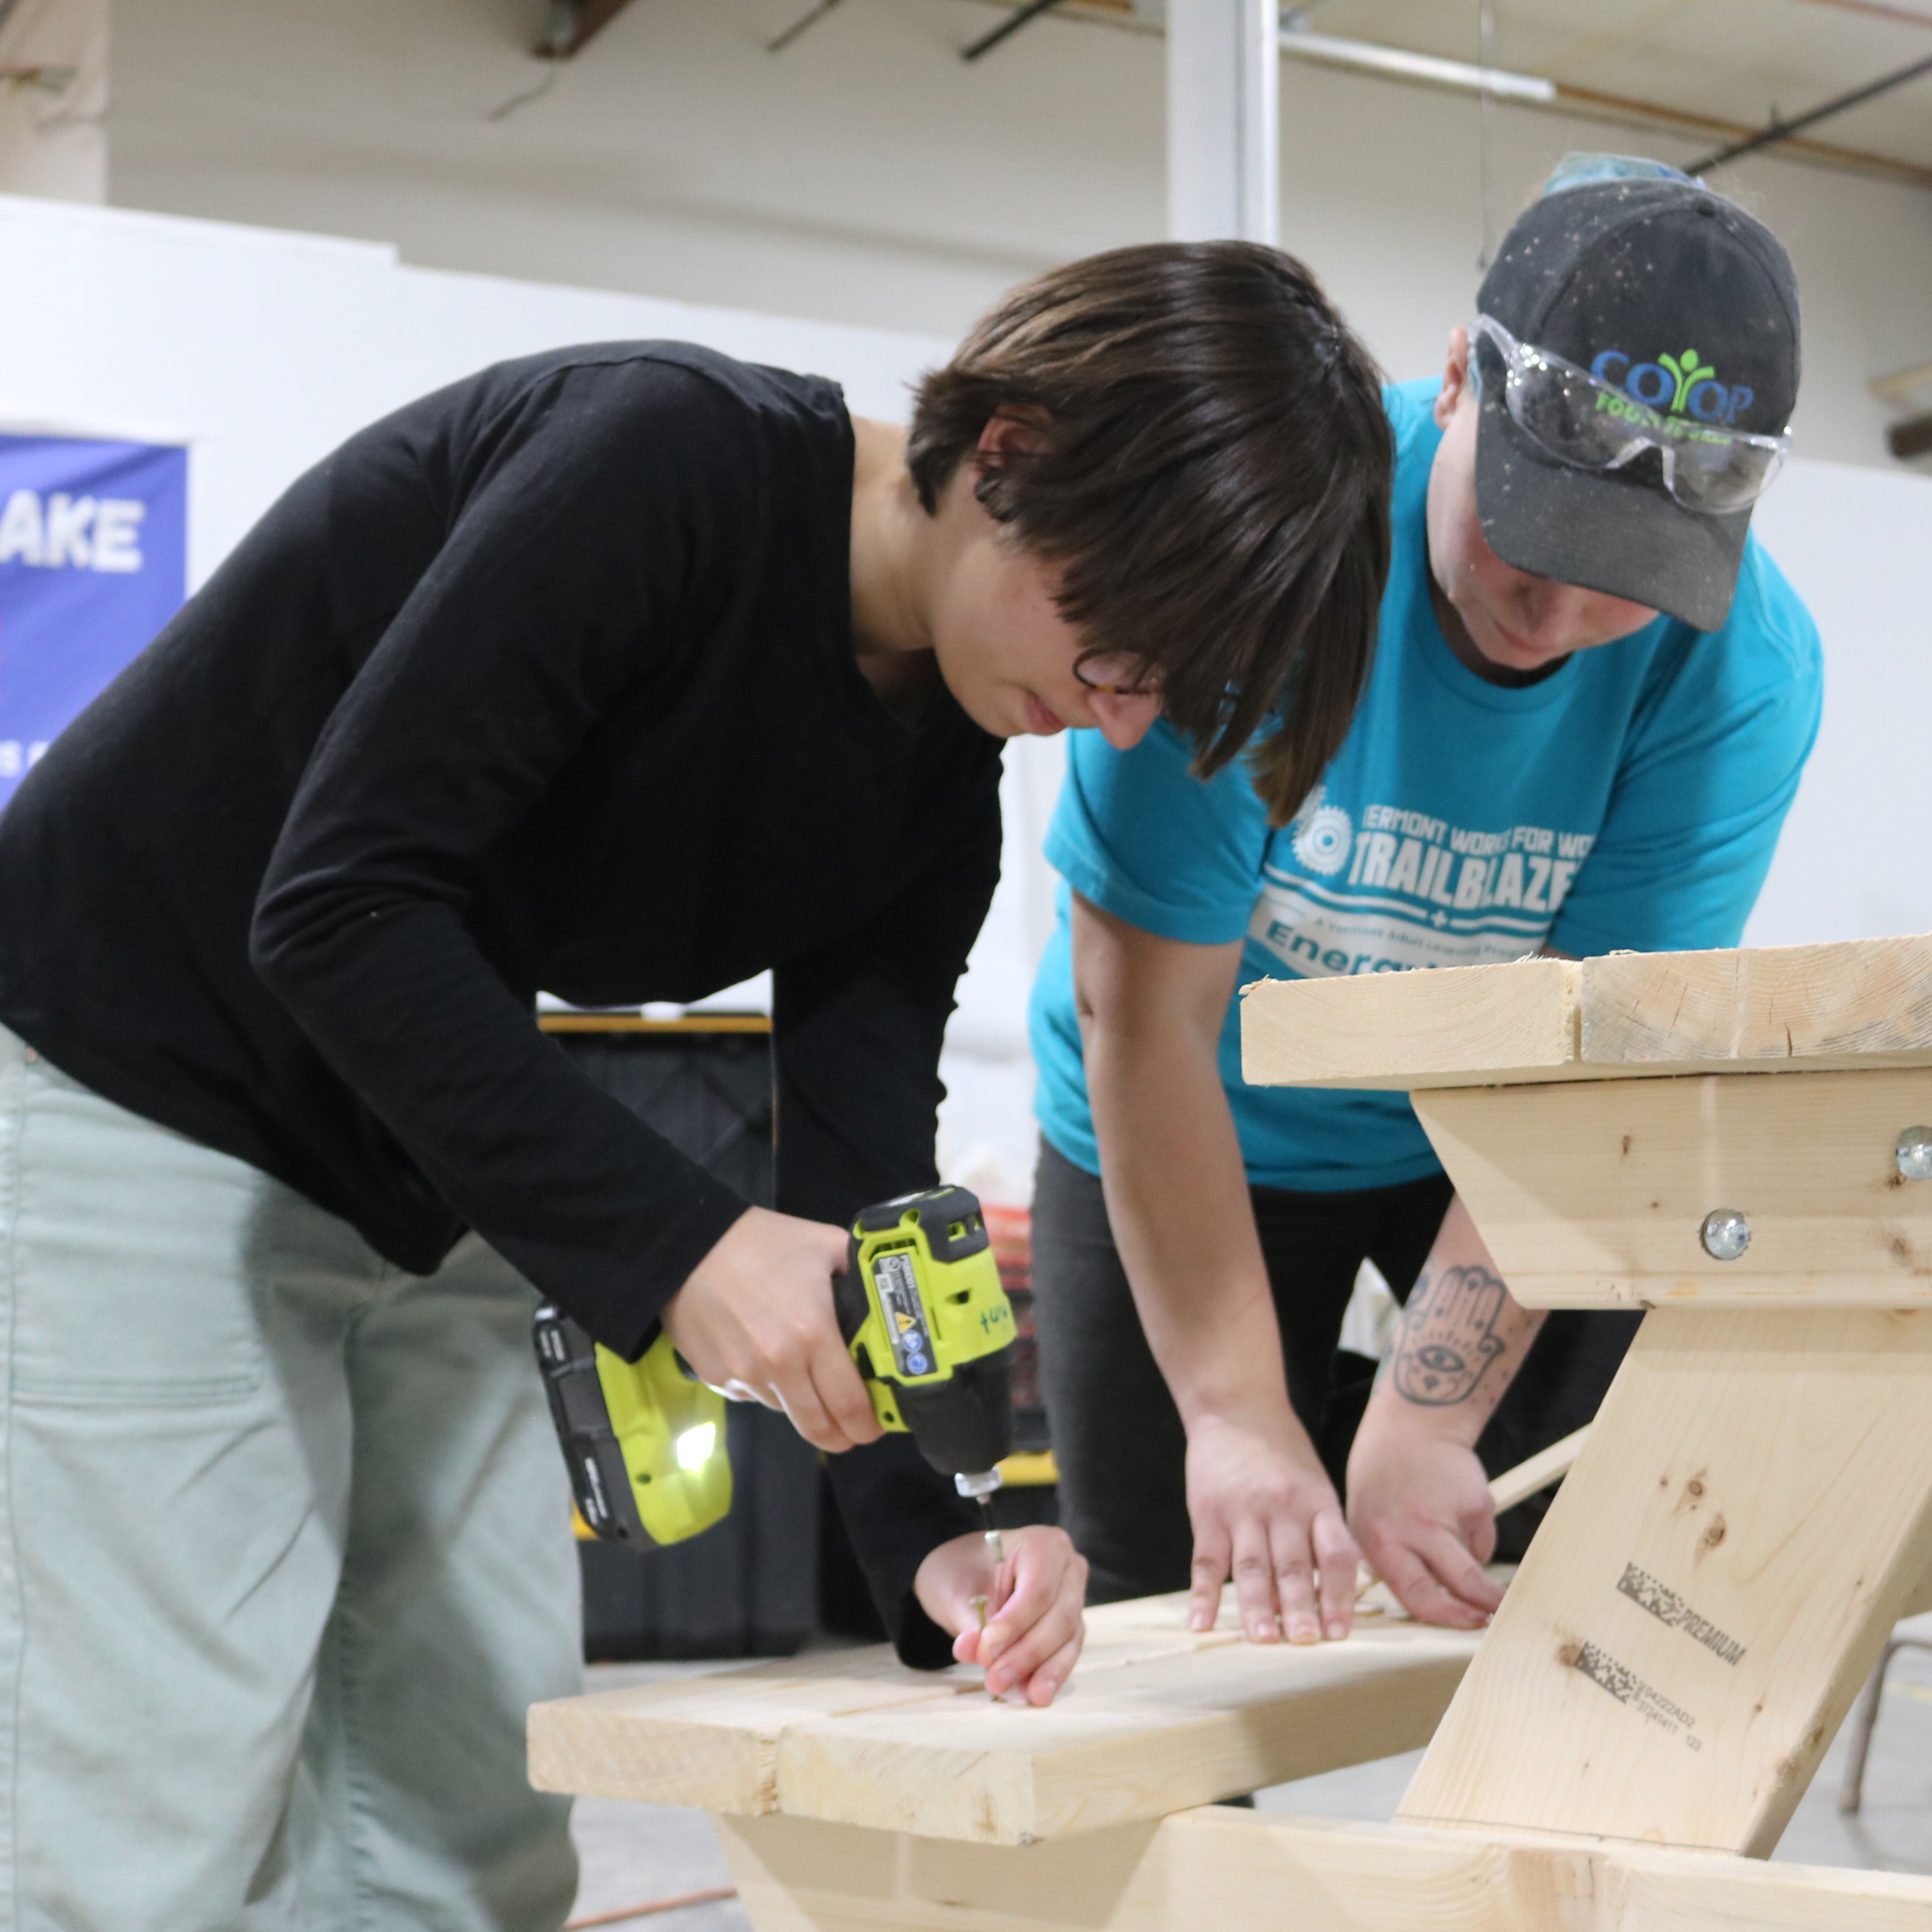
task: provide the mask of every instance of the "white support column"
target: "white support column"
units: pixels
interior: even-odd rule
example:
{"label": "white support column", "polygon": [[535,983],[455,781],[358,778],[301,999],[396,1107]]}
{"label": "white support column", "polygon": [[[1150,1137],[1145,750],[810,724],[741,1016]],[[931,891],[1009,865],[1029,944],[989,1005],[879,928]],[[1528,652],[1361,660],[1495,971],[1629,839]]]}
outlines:
{"label": "white support column", "polygon": [[1244,239],[1277,244],[1279,232],[1279,24],[1277,0],[1167,0],[1168,226],[1174,240]]}

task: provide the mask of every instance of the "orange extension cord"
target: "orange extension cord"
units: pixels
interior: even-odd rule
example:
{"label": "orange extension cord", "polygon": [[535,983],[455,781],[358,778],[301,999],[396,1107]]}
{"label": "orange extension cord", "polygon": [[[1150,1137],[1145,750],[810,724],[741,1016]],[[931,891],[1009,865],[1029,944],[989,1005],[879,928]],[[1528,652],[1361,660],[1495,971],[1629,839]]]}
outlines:
{"label": "orange extension cord", "polygon": [[577,1918],[567,1920],[562,1932],[584,1932],[585,1928],[608,1926],[690,1906],[724,1900],[737,1895],[736,1887],[720,1887],[701,1889],[611,1912]]}

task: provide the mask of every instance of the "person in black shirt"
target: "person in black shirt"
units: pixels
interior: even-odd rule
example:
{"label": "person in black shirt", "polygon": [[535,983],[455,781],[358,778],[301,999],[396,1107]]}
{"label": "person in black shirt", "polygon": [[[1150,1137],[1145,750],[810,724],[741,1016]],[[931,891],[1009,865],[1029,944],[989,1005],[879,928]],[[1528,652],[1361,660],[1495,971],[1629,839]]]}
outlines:
{"label": "person in black shirt", "polygon": [[[0,1616],[16,1910],[122,1928],[369,1922],[555,1926],[575,1883],[560,1803],[528,1791],[520,1761],[523,1706],[571,1689],[575,1609],[561,1472],[527,1350],[533,1286],[630,1357],[664,1328],[704,1380],[778,1406],[821,1449],[883,1616],[908,1662],[980,1664],[992,1690],[1048,1702],[1078,1657],[1084,1565],[1057,1529],[1020,1532],[987,1630],[970,1606],[995,1584],[964,1507],[902,1437],[882,1438],[833,1318],[829,1285],[859,1207],[932,1180],[938,1054],[954,985],[998,876],[1000,740],[1084,726],[1129,747],[1163,711],[1218,770],[1285,699],[1289,721],[1255,752],[1255,783],[1286,818],[1343,735],[1365,674],[1387,552],[1388,438],[1374,368],[1297,263],[1245,243],[1123,249],[1046,275],[1003,302],[921,391],[911,433],[849,417],[833,385],[669,342],[562,350],[485,371],[375,424],[296,483],[142,657],[57,741],[0,819],[0,1182],[11,1399],[5,1505],[19,1563]],[[748,1207],[586,1080],[532,1022],[538,989],[591,1006],[690,998],[774,970],[780,1210]]]}

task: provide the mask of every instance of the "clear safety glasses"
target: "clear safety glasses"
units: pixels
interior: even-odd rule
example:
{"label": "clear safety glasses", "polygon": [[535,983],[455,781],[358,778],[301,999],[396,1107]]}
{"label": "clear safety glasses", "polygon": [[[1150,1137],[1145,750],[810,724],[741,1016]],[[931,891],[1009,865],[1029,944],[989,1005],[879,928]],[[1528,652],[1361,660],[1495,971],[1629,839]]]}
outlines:
{"label": "clear safety glasses", "polygon": [[[1489,338],[1506,363],[1505,401],[1511,418],[1542,450],[1567,466],[1593,471],[1614,471],[1650,448],[1660,453],[1665,489],[1683,508],[1708,515],[1733,514],[1751,505],[1776,476],[1789,448],[1790,437],[1753,435],[1662,412],[1548,350],[1520,343],[1492,316],[1477,316],[1471,333]],[[1480,358],[1472,352],[1471,370],[1481,393]]]}

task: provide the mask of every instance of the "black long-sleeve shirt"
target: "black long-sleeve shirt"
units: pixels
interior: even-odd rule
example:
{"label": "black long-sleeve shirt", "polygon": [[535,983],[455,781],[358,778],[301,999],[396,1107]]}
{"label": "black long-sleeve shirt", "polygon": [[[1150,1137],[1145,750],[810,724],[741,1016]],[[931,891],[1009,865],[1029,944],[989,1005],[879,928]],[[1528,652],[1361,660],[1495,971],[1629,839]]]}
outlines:
{"label": "black long-sleeve shirt", "polygon": [[[915,730],[889,717],[855,666],[848,597],[853,432],[837,387],[680,344],[618,344],[554,353],[489,369],[373,425],[295,484],[156,641],[55,744],[0,817],[0,1018],[71,1075],[116,1102],[256,1165],[354,1224],[384,1257],[427,1273],[469,1226],[610,1347],[635,1354],[668,1298],[746,1206],[584,1077],[532,1021],[539,987],[584,1005],[692,999],[774,967],[781,1208],[830,1222],[932,1178],[937,1057],[953,988],[998,876],[998,747],[941,691]],[[902,1437],[835,1460],[835,1484],[883,1609],[911,1649],[937,1653],[907,1594],[918,1561],[970,1520]]]}

